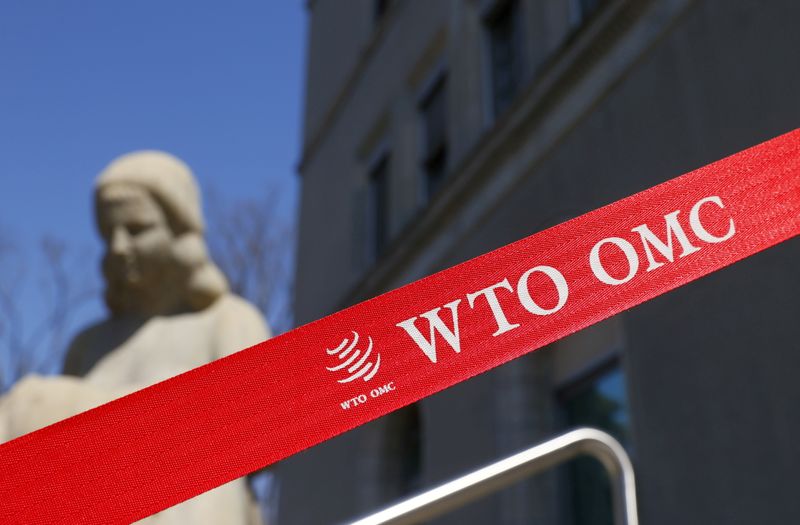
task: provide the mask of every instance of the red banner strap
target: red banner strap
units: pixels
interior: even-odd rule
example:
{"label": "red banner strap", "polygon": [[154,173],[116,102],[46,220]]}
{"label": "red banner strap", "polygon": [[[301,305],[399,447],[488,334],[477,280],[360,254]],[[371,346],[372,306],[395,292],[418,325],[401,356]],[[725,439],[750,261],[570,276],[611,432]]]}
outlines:
{"label": "red banner strap", "polygon": [[800,129],[594,211],[199,368],[22,437],[0,446],[0,522],[25,524],[80,523],[112,524],[133,522],[275,462],[497,366],[792,237],[800,233]]}

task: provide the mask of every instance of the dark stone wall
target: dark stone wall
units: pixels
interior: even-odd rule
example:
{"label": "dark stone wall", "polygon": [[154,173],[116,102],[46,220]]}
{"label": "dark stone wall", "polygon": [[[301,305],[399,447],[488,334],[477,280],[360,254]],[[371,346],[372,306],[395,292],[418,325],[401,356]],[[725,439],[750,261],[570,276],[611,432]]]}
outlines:
{"label": "dark stone wall", "polygon": [[[783,524],[796,522],[800,513],[796,479],[800,470],[800,378],[800,241],[795,239],[624,313],[627,338],[623,359],[628,383],[642,523],[653,525],[696,524]],[[442,265],[448,266],[520,238],[559,219],[583,213],[800,126],[799,3],[794,1],[704,0],[693,3],[674,25],[527,176]],[[358,467],[352,463],[381,432],[380,421],[287,460],[277,468],[284,481],[280,525],[338,522],[381,502],[360,495]],[[492,399],[503,378],[502,371],[494,371],[425,400],[422,411],[426,432],[425,486],[476,467],[507,452],[492,433],[497,405]],[[504,500],[495,498],[456,513],[440,523],[493,523]],[[548,402],[531,404],[544,434],[554,424]],[[508,367],[546,366],[549,349],[542,351]],[[540,483],[529,491],[532,502],[543,494],[552,497],[551,485]],[[541,395],[548,381],[532,373],[531,392]],[[532,509],[530,515],[547,516]]]}
{"label": "dark stone wall", "polygon": [[[634,459],[638,473],[642,522],[649,524],[780,524],[794,522],[800,514],[800,498],[796,498],[796,478],[800,468],[800,418],[797,413],[800,396],[800,242],[795,239],[639,307],[626,314],[628,342],[624,358],[634,427]],[[795,2],[717,1],[698,2],[684,14],[673,29],[511,194],[500,209],[472,236],[453,259],[468,258],[521,237],[552,216],[583,213],[800,126],[800,74],[796,51],[800,49],[800,33],[787,21],[800,19],[800,4]]]}

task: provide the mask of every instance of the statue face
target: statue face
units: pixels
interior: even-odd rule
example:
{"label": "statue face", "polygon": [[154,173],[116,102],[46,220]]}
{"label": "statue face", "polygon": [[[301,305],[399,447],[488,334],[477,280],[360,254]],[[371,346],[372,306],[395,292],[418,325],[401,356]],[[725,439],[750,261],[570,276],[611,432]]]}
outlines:
{"label": "statue face", "polygon": [[154,198],[143,188],[134,185],[113,184],[100,189],[97,198],[97,218],[99,230],[107,249],[103,261],[103,270],[110,293],[122,294],[126,297],[117,297],[126,303],[144,298],[142,292],[155,291],[157,287],[164,285],[170,261],[171,248],[174,237],[164,212]]}

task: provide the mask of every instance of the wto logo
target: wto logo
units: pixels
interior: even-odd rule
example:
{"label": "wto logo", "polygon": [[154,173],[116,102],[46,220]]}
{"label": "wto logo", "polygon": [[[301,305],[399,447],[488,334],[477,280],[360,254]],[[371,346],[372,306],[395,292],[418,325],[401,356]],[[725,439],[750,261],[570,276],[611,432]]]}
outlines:
{"label": "wto logo", "polygon": [[380,353],[376,353],[373,359],[370,359],[373,348],[373,342],[371,337],[368,337],[368,346],[364,352],[356,348],[359,341],[359,333],[352,331],[353,336],[352,341],[348,338],[344,339],[339,346],[334,349],[327,349],[326,353],[335,357],[341,362],[335,366],[325,368],[331,372],[336,372],[343,371],[342,374],[348,374],[345,378],[337,380],[340,383],[348,383],[361,377],[365,382],[371,380],[379,370],[380,364]]}

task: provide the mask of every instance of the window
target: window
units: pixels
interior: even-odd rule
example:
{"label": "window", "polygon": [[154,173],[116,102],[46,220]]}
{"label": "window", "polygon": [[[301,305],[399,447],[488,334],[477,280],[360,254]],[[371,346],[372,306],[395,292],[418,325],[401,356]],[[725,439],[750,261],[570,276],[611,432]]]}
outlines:
{"label": "window", "polygon": [[[623,373],[617,360],[603,367],[583,380],[566,389],[560,397],[561,404],[567,424],[571,427],[580,426],[590,426],[606,431],[617,439],[625,446],[630,445],[629,413]],[[569,507],[566,513],[571,516],[573,525],[612,525],[613,519],[610,483],[604,469],[595,459],[579,458],[569,464],[567,469],[568,485],[567,500]]]}
{"label": "window", "polygon": [[518,0],[508,0],[500,3],[486,18],[484,23],[488,42],[488,50],[490,66],[492,107],[495,117],[508,108],[520,89],[522,78],[523,52],[522,23]]}
{"label": "window", "polygon": [[576,29],[581,26],[594,16],[609,0],[572,0],[572,7],[571,11],[572,15],[572,26]]}
{"label": "window", "polygon": [[382,152],[371,165],[368,176],[368,206],[367,225],[369,233],[368,238],[368,244],[371,260],[375,261],[384,251],[388,242],[389,210],[389,162],[390,156],[388,152]]}
{"label": "window", "polygon": [[441,186],[447,172],[448,162],[447,104],[446,75],[440,74],[422,99],[419,107],[422,120],[423,134],[423,146],[422,165],[425,178],[427,197],[430,198]]}
{"label": "window", "polygon": [[388,11],[393,3],[393,0],[373,0],[373,18],[375,22],[379,22]]}
{"label": "window", "polygon": [[391,501],[416,491],[420,488],[422,464],[422,433],[420,408],[418,404],[412,404],[388,416],[385,437],[383,444],[380,486],[382,490],[382,500]]}

